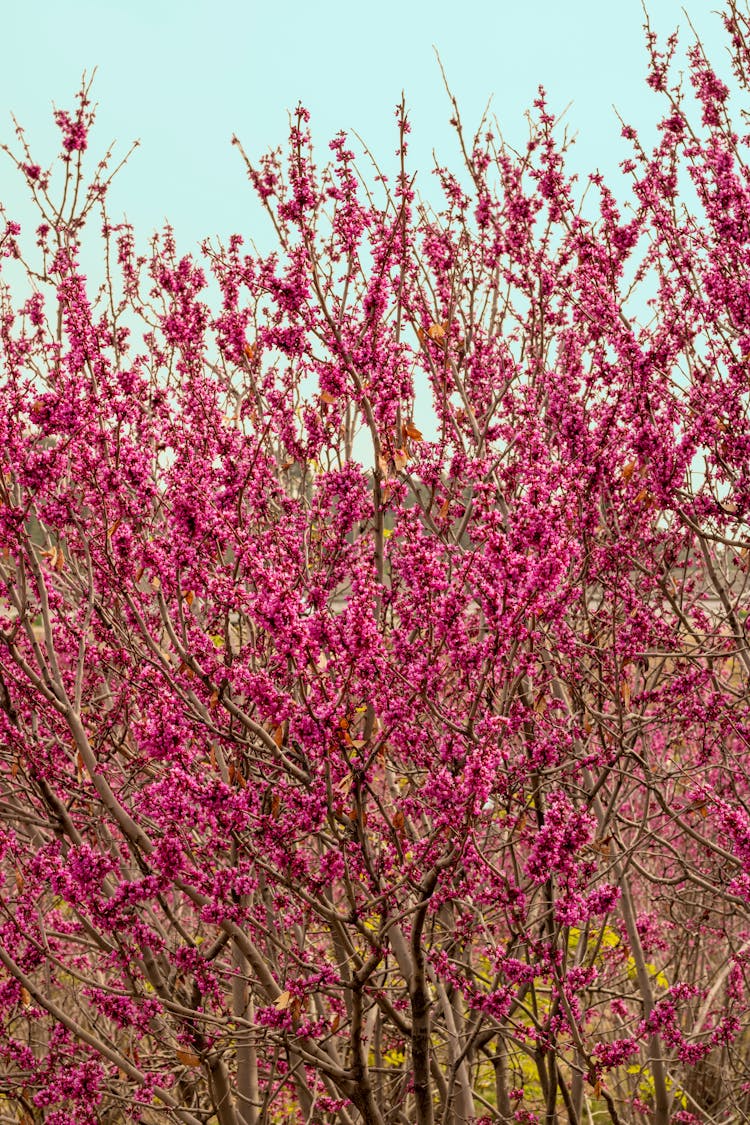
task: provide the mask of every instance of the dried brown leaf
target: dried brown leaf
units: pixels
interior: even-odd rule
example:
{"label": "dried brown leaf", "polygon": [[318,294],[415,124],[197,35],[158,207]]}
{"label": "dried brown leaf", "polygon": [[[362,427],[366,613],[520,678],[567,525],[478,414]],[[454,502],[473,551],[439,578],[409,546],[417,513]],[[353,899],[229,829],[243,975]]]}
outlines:
{"label": "dried brown leaf", "polygon": [[198,1067],[200,1064],[200,1058],[195,1052],[184,1049],[177,1049],[175,1053],[178,1061],[182,1064],[189,1067]]}

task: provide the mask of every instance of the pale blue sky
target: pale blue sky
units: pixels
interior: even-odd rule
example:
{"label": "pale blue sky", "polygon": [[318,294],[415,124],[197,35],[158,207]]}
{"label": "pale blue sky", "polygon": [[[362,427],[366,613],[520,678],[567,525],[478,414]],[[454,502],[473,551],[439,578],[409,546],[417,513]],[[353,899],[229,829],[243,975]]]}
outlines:
{"label": "pale blue sky", "polygon": [[[110,197],[115,216],[126,212],[143,239],[169,216],[184,250],[206,235],[239,232],[266,241],[238,153],[229,144],[234,131],[253,155],[285,139],[288,112],[300,98],[312,111],[312,128],[322,158],[329,138],[339,129],[356,129],[386,165],[396,144],[393,110],[404,88],[413,126],[411,156],[423,179],[428,178],[433,147],[447,162],[454,158],[455,146],[448,124],[450,111],[432,48],[439,51],[468,126],[474,126],[489,96],[508,140],[519,143],[525,135],[524,113],[542,82],[556,110],[572,102],[567,122],[579,134],[573,162],[578,170],[613,172],[626,153],[612,105],[648,136],[663,106],[643,83],[646,65],[640,0],[472,0],[417,3],[406,0],[375,0],[371,2],[199,3],[194,0],[132,0],[119,4],[98,0],[4,2],[2,15],[3,63],[0,73],[0,135],[11,139],[10,111],[24,123],[41,164],[52,155],[51,102],[68,107],[83,68],[99,67],[93,93],[101,107],[94,151],[116,137],[122,152],[136,136],[142,142]],[[686,7],[722,71],[728,70],[723,35],[711,0],[686,0]],[[662,33],[681,23],[686,44],[690,35],[678,0],[650,0],[652,23]],[[22,185],[15,184],[10,167],[0,164],[0,195],[12,216]]]}

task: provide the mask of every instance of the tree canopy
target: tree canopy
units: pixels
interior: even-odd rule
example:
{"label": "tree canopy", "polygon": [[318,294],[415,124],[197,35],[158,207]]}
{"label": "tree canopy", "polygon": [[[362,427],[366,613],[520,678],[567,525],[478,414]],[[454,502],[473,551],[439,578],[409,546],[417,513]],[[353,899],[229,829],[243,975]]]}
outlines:
{"label": "tree canopy", "polygon": [[[415,194],[405,106],[397,109],[398,175],[365,174],[343,134],[316,163],[306,110],[293,115],[287,149],[244,163],[278,237],[277,251],[262,255],[239,235],[182,256],[168,227],[145,247],[106,211],[112,154],[86,172],[94,108],[85,82],[71,112],[56,111],[62,146],[55,167],[38,165],[22,130],[9,152],[39,212],[35,230],[0,214],[0,1121],[62,1125],[170,1121],[209,1125],[465,1125],[474,1122],[738,1123],[750,1114],[750,825],[747,588],[750,559],[750,181],[745,117],[695,41],[685,83],[675,74],[676,39],[662,47],[647,29],[651,84],[664,105],[656,146],[647,150],[631,127],[622,183],[579,182],[566,171],[566,137],[541,91],[524,151],[511,151],[488,119],[472,135],[452,105],[462,166],[435,168],[442,203],[429,206]],[[738,95],[748,95],[750,15],[731,0],[724,15]],[[83,273],[94,243],[101,247],[101,283]]]}

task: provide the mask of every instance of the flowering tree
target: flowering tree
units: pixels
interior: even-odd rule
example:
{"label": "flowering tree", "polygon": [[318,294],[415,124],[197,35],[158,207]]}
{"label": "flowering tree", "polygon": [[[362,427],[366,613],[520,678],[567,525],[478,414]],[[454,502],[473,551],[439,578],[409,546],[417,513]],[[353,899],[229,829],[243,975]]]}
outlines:
{"label": "flowering tree", "polygon": [[[84,162],[94,113],[84,84],[72,113],[55,113],[63,142],[57,170],[36,164],[21,130],[11,154],[41,214],[34,240],[2,214],[0,517],[0,1122],[390,1125],[485,1122],[727,1122],[747,1119],[749,1100],[750,808],[745,590],[750,560],[750,187],[747,148],[728,116],[728,94],[697,43],[689,50],[691,96],[671,79],[674,40],[662,52],[649,29],[650,82],[666,109],[651,153],[630,129],[628,216],[598,175],[586,203],[563,165],[567,143],[540,93],[526,150],[515,154],[484,123],[470,140],[455,112],[463,169],[436,168],[444,204],[431,210],[414,195],[404,107],[398,109],[400,171],[366,186],[341,135],[325,168],[314,164],[305,110],[293,119],[286,164],[278,151],[246,168],[278,234],[277,254],[246,253],[241,237],[203,246],[203,264],[179,254],[168,228],[141,254],[131,229],[107,217],[110,153],[87,179]],[[748,90],[750,17],[731,0],[725,16],[738,88]],[[102,214],[102,285],[83,276],[86,228]]]}

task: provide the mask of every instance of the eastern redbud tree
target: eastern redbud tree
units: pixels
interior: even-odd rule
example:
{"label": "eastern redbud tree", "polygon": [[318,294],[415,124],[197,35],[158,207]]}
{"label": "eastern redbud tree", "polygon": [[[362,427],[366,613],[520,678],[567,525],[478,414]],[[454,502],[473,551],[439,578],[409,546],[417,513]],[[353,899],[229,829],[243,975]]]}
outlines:
{"label": "eastern redbud tree", "polygon": [[[730,117],[728,90],[694,41],[684,82],[675,78],[676,39],[661,47],[647,25],[650,83],[664,112],[652,149],[625,126],[630,154],[614,187],[593,174],[585,192],[565,168],[566,138],[541,92],[531,112],[528,146],[513,152],[485,120],[471,137],[452,106],[462,165],[434,169],[442,203],[430,207],[416,196],[404,107],[397,111],[397,172],[363,178],[343,134],[316,164],[305,110],[293,116],[288,148],[245,165],[279,242],[267,256],[235,237],[181,257],[169,228],[140,250],[132,228],[107,214],[111,154],[86,173],[93,109],[85,82],[72,112],[56,111],[61,156],[49,169],[36,162],[22,130],[8,150],[38,209],[38,224],[22,231],[6,205],[0,227],[0,1122],[57,1125],[172,1121],[195,1125],[465,1125],[474,1122],[740,1123],[750,1112],[750,778],[746,591],[750,561],[750,145],[742,106]],[[738,98],[750,85],[750,14],[730,0],[724,16]],[[84,275],[101,230],[101,281]]]}

